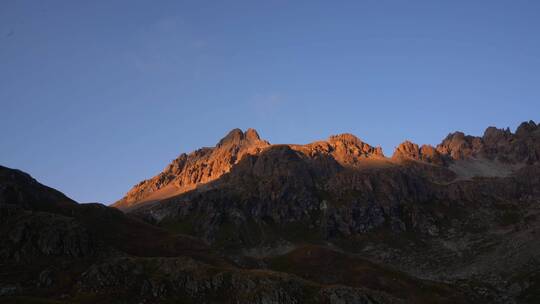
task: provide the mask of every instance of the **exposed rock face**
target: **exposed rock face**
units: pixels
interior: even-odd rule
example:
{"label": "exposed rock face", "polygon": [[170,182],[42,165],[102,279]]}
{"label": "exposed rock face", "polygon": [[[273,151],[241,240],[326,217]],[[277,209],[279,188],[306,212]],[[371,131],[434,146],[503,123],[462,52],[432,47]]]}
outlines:
{"label": "exposed rock face", "polygon": [[380,159],[384,158],[382,148],[378,147],[374,147],[362,141],[352,134],[345,133],[331,136],[325,141],[320,141],[305,145],[290,145],[291,148],[302,153],[307,157],[313,159],[330,158],[335,162],[344,167],[354,167],[362,165],[366,160],[375,159]]}
{"label": "exposed rock face", "polygon": [[416,144],[409,141],[405,141],[398,146],[393,154],[392,159],[399,161],[408,160],[415,160],[422,161],[439,165],[443,165],[443,159],[439,152],[432,146],[428,145],[424,145],[420,147]]}
{"label": "exposed rock face", "polygon": [[438,152],[449,157],[454,160],[463,160],[469,158],[484,158],[509,163],[526,163],[530,164],[537,163],[540,159],[540,147],[539,143],[540,135],[540,128],[532,121],[522,123],[517,129],[515,134],[508,129],[498,129],[494,127],[487,128],[482,137],[466,136],[461,132],[456,132],[448,135],[446,139],[436,148]]}
{"label": "exposed rock face", "polygon": [[[250,246],[257,245],[267,237],[259,228],[249,227],[251,225],[259,226],[276,225],[284,227],[293,222],[301,222],[310,227],[317,227],[314,232],[322,238],[330,238],[368,232],[386,225],[397,231],[406,231],[402,211],[403,205],[409,202],[422,202],[436,196],[437,187],[427,178],[417,174],[413,169],[407,170],[394,166],[390,167],[358,170],[341,166],[337,161],[331,175],[322,170],[329,161],[315,162],[311,159],[287,146],[273,146],[258,155],[251,155],[234,167],[230,174],[216,182],[210,190],[194,192],[166,200],[160,204],[134,212],[146,218],[159,222],[173,218],[189,223],[195,218],[199,224],[191,223],[193,233],[212,243],[220,243],[224,241]],[[224,234],[223,226],[232,227],[239,234]]]}
{"label": "exposed rock face", "polygon": [[189,154],[182,154],[165,168],[163,172],[152,178],[144,181],[133,187],[126,195],[123,199],[114,204],[115,207],[122,208],[127,208],[135,204],[157,199],[161,199],[182,193],[193,189],[197,186],[215,180],[230,171],[231,167],[246,155],[253,154],[257,154],[270,144],[267,141],[261,140],[257,132],[253,129],[248,129],[245,133],[238,129],[234,129],[227,135],[213,148],[203,148]]}
{"label": "exposed rock face", "polygon": [[363,142],[358,138],[351,134],[343,134],[332,136],[328,139],[328,142],[335,152],[331,154],[342,164],[348,164],[356,162],[358,158],[368,158],[374,156],[383,157],[382,148],[378,147],[373,147]]}
{"label": "exposed rock face", "polygon": [[[189,154],[182,154],[165,168],[163,172],[152,178],[144,181],[135,186],[124,197],[112,206],[122,209],[126,209],[146,202],[165,199],[194,189],[199,186],[206,184],[219,178],[230,171],[232,167],[238,164],[242,158],[248,155],[258,155],[271,145],[267,141],[261,139],[255,129],[249,129],[244,133],[239,128],[231,131],[212,148],[203,148]],[[321,161],[331,158],[330,163],[325,164],[331,167],[336,165],[356,167],[362,165],[364,160],[377,159],[384,159],[381,147],[372,147],[351,134],[332,135],[328,140],[305,145],[278,145],[288,147],[315,161]]]}
{"label": "exposed rock face", "polygon": [[438,152],[444,155],[448,155],[452,159],[459,160],[475,156],[476,154],[480,152],[482,145],[481,138],[477,137],[470,136],[466,136],[463,132],[456,132],[450,134],[445,138],[441,144],[437,146]]}

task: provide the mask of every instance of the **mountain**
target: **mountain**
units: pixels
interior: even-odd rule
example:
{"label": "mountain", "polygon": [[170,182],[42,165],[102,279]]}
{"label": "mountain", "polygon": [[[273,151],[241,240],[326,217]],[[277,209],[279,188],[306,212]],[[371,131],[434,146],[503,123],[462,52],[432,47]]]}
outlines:
{"label": "mountain", "polygon": [[[199,149],[189,154],[182,154],[168,165],[161,173],[150,179],[143,181],[136,185],[127,193],[125,197],[113,204],[113,206],[122,209],[128,209],[138,205],[161,200],[193,190],[216,180],[227,173],[246,156],[258,155],[269,148],[275,148],[267,140],[261,140],[256,130],[252,129],[243,132],[239,129],[234,129],[221,139],[215,147]],[[305,145],[284,145],[303,154],[315,156],[320,154],[329,157],[344,165],[351,166],[363,166],[367,160],[376,160],[385,161],[381,148],[375,148],[363,142],[352,134],[341,134],[343,135],[331,136],[328,140]]]}
{"label": "mountain", "polygon": [[141,182],[130,190],[124,198],[114,204],[113,206],[123,209],[142,203],[162,199],[180,194],[212,181],[227,173],[243,156],[251,154],[257,154],[270,144],[267,141],[261,140],[257,132],[253,129],[248,129],[245,133],[238,129],[234,129],[227,134],[214,148],[203,148],[188,154],[182,154],[166,167],[164,171],[152,178]]}
{"label": "mountain", "polygon": [[127,209],[143,204],[163,200],[195,189],[214,181],[230,171],[245,156],[261,154],[265,150],[279,146],[286,146],[293,150],[302,154],[304,158],[316,159],[322,157],[327,157],[342,167],[353,167],[359,169],[366,167],[380,167],[398,165],[406,160],[414,160],[450,168],[454,173],[484,176],[495,174],[507,174],[520,165],[537,163],[540,159],[540,147],[536,141],[538,136],[538,126],[531,121],[522,123],[515,133],[493,127],[488,127],[482,137],[468,136],[461,132],[450,133],[436,148],[429,145],[420,146],[409,141],[405,141],[397,147],[391,158],[385,158],[380,147],[375,148],[351,134],[344,134],[332,136],[326,140],[304,145],[271,145],[267,140],[262,140],[256,130],[252,129],[243,132],[239,129],[232,130],[212,148],[203,148],[188,154],[182,154],[174,160],[159,174],[134,186],[122,199],[112,205],[121,209]]}
{"label": "mountain", "polygon": [[138,184],[112,207],[96,204],[79,204],[58,191],[44,186],[22,171],[0,167],[0,303],[358,303],[539,303],[540,297],[540,126],[530,120],[521,124],[515,131],[490,127],[480,136],[471,136],[458,132],[450,134],[437,146],[419,145],[406,140],[387,158],[381,150],[350,134],[337,135],[309,144],[272,144],[262,139],[255,130],[232,130],[215,146],[180,155],[159,174]]}
{"label": "mountain", "polygon": [[[129,193],[146,193],[131,201],[127,209],[124,203],[129,195],[115,205],[129,214],[170,231],[190,235],[201,239],[240,264],[271,265],[274,259],[287,260],[292,252],[305,252],[306,246],[316,246],[317,250],[331,250],[333,257],[338,252],[396,270],[418,279],[449,283],[471,298],[480,297],[484,301],[498,303],[532,303],[540,299],[538,291],[540,241],[538,237],[540,190],[540,127],[531,121],[520,124],[515,133],[507,129],[487,128],[482,136],[469,136],[459,132],[451,133],[436,147],[406,141],[398,146],[391,157],[385,157],[381,151],[350,134],[332,136],[328,139],[304,145],[259,143],[259,135],[254,149],[240,157],[233,151],[247,151],[253,144],[245,141],[246,133],[234,129],[239,139],[227,149],[221,149],[221,144],[202,150],[211,155],[220,155],[225,161],[198,162],[196,166],[182,166],[171,174],[170,166],[157,177],[166,175],[170,181],[183,180],[183,176],[205,176],[206,169],[216,163],[228,163],[210,179],[199,182],[193,178],[189,189],[174,185],[176,190],[159,197],[153,195],[159,178],[155,177],[134,187]],[[302,258],[290,266],[309,269],[294,273],[320,283],[353,284],[343,278],[351,274],[346,266],[330,280],[312,274],[325,265],[301,265],[307,260]],[[196,152],[185,157],[200,160]]]}

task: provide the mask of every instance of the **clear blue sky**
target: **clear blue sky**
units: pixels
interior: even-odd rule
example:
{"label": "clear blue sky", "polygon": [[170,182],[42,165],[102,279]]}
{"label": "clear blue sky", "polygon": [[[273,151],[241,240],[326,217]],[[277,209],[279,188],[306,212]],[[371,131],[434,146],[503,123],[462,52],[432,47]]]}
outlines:
{"label": "clear blue sky", "polygon": [[409,139],[419,143],[438,144],[450,131],[459,130],[478,136],[489,125],[515,128],[522,120],[540,120],[540,1],[530,1],[131,1],[25,1],[3,0],[0,4],[0,164],[21,169],[81,202],[111,202],[119,198],[134,184],[159,172],[180,153],[213,145],[232,128],[256,128],[263,137],[274,143],[305,143],[343,132],[353,133],[372,145],[381,145],[388,156],[402,140]]}

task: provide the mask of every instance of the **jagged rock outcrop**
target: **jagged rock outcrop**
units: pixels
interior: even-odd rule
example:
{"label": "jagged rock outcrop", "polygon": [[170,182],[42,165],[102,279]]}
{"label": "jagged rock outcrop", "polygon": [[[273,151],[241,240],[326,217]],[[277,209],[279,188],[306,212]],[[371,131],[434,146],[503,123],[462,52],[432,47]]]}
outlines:
{"label": "jagged rock outcrop", "polygon": [[158,199],[162,199],[176,195],[193,189],[198,186],[212,181],[220,177],[224,174],[230,171],[231,167],[234,165],[246,155],[253,154],[257,154],[269,145],[267,141],[260,139],[258,133],[253,129],[248,129],[245,133],[238,129],[234,129],[227,134],[214,148],[203,148],[188,154],[182,154],[164,169],[164,171],[151,179],[143,181],[135,186],[128,192],[124,198],[113,205],[118,208],[127,208],[136,204]]}
{"label": "jagged rock outcrop", "polygon": [[431,145],[423,145],[420,147],[416,144],[409,141],[405,141],[398,146],[393,154],[392,159],[399,161],[410,160],[414,160],[423,161],[428,163],[432,163],[438,165],[443,165],[444,163],[443,159],[439,152]]}
{"label": "jagged rock outcrop", "polygon": [[382,148],[378,147],[374,147],[364,142],[352,134],[345,133],[331,136],[325,141],[320,141],[304,145],[288,145],[293,149],[302,153],[307,157],[313,160],[318,160],[331,158],[333,162],[335,162],[341,166],[346,167],[357,167],[365,164],[367,160],[379,160],[384,158]]}
{"label": "jagged rock outcrop", "polygon": [[[515,134],[507,130],[488,127],[482,137],[468,136],[461,132],[456,132],[449,135],[435,148],[429,145],[420,146],[407,140],[399,145],[390,159],[385,157],[380,147],[373,147],[351,134],[343,134],[332,136],[325,141],[320,141],[304,145],[274,145],[286,147],[299,153],[298,157],[309,163],[311,175],[330,176],[346,168],[362,169],[390,167],[408,160],[412,160],[448,168],[461,178],[468,178],[476,176],[506,176],[514,171],[522,164],[534,164],[540,159],[539,128],[533,121],[521,124]],[[246,156],[257,156],[272,146],[268,142],[261,139],[255,130],[250,129],[245,132],[235,128],[213,148],[204,148],[189,154],[182,154],[175,160],[160,174],[135,186],[119,201],[113,205],[119,209],[135,208],[147,202],[160,201],[208,185],[227,174]],[[448,176],[452,173],[443,173],[438,169],[425,169],[426,173]]]}
{"label": "jagged rock outcrop", "polygon": [[462,132],[455,132],[450,134],[444,139],[442,143],[437,146],[437,151],[442,154],[448,156],[454,160],[460,160],[474,156],[480,152],[482,145],[481,138],[472,136],[467,136]]}
{"label": "jagged rock outcrop", "polygon": [[[261,139],[255,129],[249,129],[244,133],[239,128],[231,131],[212,148],[203,148],[188,154],[182,154],[165,168],[163,172],[152,178],[144,181],[135,186],[127,193],[125,197],[112,205],[122,210],[152,201],[162,200],[189,191],[213,181],[221,177],[230,171],[232,167],[238,164],[243,157],[250,155],[257,155],[272,145]],[[302,157],[307,158],[314,162],[318,162],[322,172],[335,170],[338,166],[357,167],[369,164],[368,160],[374,160],[385,161],[381,147],[373,147],[351,134],[332,135],[327,141],[321,141],[305,145],[278,145],[301,153]]]}
{"label": "jagged rock outcrop", "polygon": [[351,134],[346,133],[343,134],[331,136],[328,140],[329,145],[334,149],[332,155],[340,164],[345,165],[356,164],[360,159],[374,157],[384,157],[381,147],[373,147]]}
{"label": "jagged rock outcrop", "polygon": [[470,136],[466,136],[461,132],[456,132],[448,135],[437,147],[437,151],[453,160],[463,160],[469,158],[484,158],[505,163],[525,163],[530,164],[537,163],[540,159],[540,146],[539,142],[540,136],[540,127],[532,121],[521,123],[514,134],[508,129],[498,129],[494,127],[490,127],[486,129],[482,137]]}

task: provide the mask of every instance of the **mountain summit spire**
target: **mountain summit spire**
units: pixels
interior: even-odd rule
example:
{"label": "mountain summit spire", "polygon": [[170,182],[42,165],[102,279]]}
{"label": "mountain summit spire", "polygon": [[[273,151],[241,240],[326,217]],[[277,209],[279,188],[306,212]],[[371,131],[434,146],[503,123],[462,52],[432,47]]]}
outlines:
{"label": "mountain summit spire", "polygon": [[242,142],[242,141],[251,142],[261,141],[260,137],[256,130],[251,128],[247,129],[244,133],[240,128],[236,128],[232,130],[224,137],[218,142],[217,146],[222,146],[228,143],[234,143],[238,144]]}

